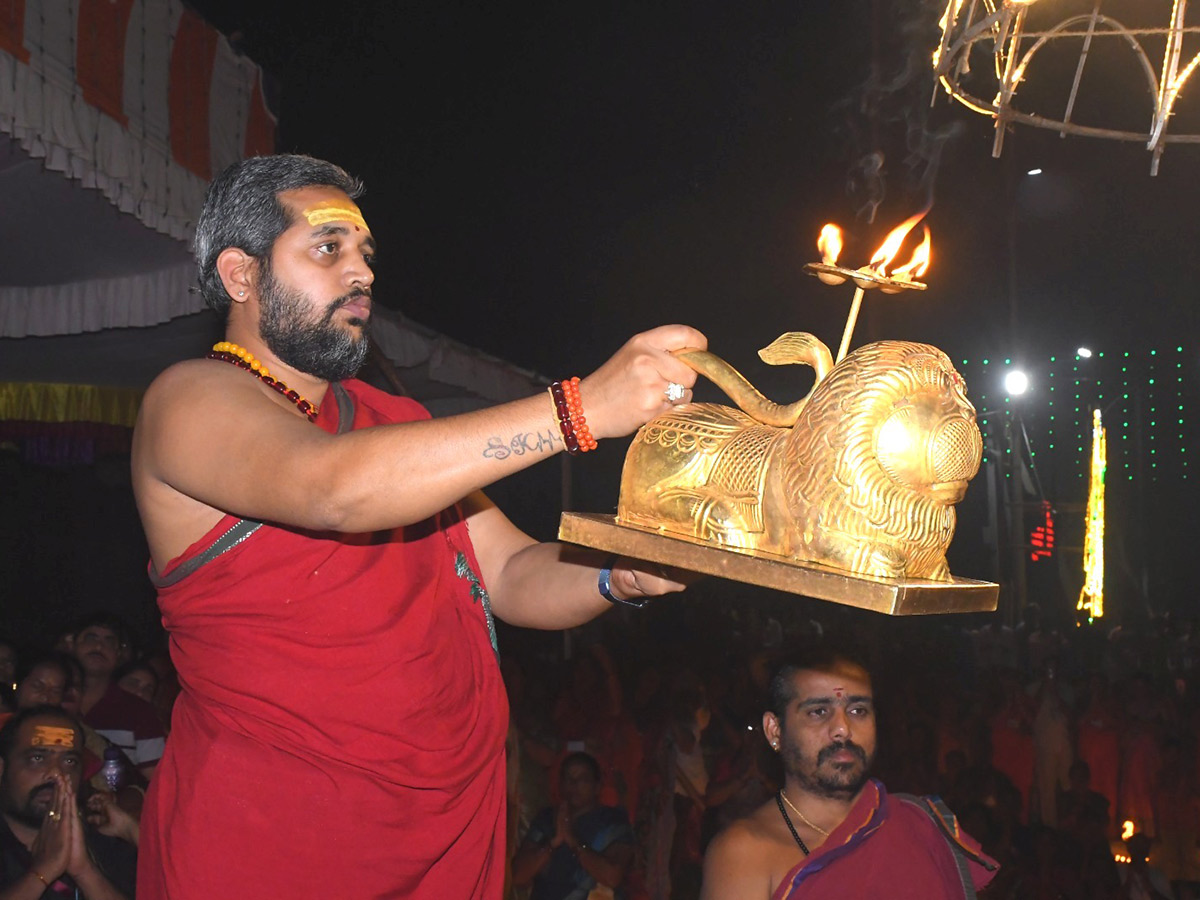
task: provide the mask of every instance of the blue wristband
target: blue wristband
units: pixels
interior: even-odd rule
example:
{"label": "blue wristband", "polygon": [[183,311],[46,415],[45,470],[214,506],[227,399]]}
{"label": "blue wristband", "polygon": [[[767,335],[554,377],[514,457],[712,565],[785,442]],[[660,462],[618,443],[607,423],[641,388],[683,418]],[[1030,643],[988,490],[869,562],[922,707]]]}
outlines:
{"label": "blue wristband", "polygon": [[599,593],[611,603],[625,605],[640,609],[648,603],[644,598],[634,599],[625,599],[615,596],[612,592],[611,578],[612,574],[612,569],[618,558],[615,554],[607,558],[599,572],[598,585]]}

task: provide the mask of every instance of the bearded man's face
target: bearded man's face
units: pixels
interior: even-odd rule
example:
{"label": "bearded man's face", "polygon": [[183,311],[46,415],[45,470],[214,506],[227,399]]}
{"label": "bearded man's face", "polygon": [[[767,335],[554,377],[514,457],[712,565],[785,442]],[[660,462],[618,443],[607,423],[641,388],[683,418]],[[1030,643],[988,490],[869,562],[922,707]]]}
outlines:
{"label": "bearded man's face", "polygon": [[840,662],[829,670],[800,670],[793,674],[795,689],[779,728],[780,752],[787,774],[795,779],[804,791],[823,797],[853,799],[867,782],[876,751],[876,723],[870,677],[857,665]]}

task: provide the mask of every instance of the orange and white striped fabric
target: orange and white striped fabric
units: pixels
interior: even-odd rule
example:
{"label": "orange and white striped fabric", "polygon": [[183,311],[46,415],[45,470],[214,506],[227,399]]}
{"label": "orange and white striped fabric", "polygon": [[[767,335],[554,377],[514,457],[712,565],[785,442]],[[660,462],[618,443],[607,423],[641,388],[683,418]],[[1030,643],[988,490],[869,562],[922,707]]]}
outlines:
{"label": "orange and white striped fabric", "polygon": [[147,226],[180,239],[188,239],[208,181],[218,171],[242,157],[273,152],[276,122],[265,101],[260,67],[237,52],[223,36],[177,0],[77,0],[69,5],[56,0],[0,0],[0,128],[49,168],[99,190],[122,211],[135,215]]}

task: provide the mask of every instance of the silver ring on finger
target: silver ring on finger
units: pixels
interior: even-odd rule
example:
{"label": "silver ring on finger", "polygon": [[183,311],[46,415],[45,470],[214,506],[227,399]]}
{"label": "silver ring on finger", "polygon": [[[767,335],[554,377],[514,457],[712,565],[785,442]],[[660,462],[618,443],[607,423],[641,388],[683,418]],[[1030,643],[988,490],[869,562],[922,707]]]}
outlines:
{"label": "silver ring on finger", "polygon": [[682,384],[674,382],[668,382],[667,386],[664,392],[666,399],[673,404],[677,403],[683,399],[685,395],[686,389]]}

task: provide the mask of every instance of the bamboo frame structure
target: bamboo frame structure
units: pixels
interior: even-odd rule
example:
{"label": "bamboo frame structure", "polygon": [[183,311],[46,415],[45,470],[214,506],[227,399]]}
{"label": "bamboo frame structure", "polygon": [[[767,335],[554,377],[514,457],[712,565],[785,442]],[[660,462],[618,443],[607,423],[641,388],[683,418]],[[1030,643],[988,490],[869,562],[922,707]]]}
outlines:
{"label": "bamboo frame structure", "polygon": [[[1156,175],[1165,146],[1172,143],[1200,143],[1200,133],[1171,132],[1168,127],[1184,85],[1200,63],[1200,51],[1184,62],[1184,38],[1200,33],[1200,25],[1187,25],[1187,0],[1172,0],[1170,17],[1164,24],[1130,28],[1114,16],[1102,13],[1102,0],[949,0],[939,23],[942,35],[932,59],[935,74],[945,91],[967,108],[995,119],[994,158],[1001,154],[1006,129],[1013,123],[1057,131],[1061,134],[1113,140],[1144,142],[1151,155],[1151,174]],[[1146,131],[1133,131],[1075,122],[1076,102],[1091,50],[1098,40],[1122,41],[1140,66],[1151,103]],[[1066,104],[1062,114],[1019,110],[1014,104],[1020,86],[1028,77],[1038,54],[1053,46],[1060,48],[1073,40],[1081,43]],[[991,100],[980,98],[966,82],[972,71],[972,62],[986,54],[992,58],[996,92]],[[1152,59],[1161,43],[1163,50],[1161,67],[1157,69]]]}

